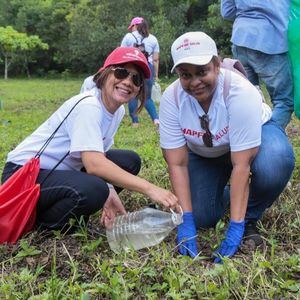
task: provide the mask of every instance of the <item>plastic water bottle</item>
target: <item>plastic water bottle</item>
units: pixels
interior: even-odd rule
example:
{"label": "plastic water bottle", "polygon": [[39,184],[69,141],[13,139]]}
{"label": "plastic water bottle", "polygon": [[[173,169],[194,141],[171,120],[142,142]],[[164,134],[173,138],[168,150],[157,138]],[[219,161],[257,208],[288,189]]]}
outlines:
{"label": "plastic water bottle", "polygon": [[152,87],[151,93],[151,97],[155,103],[156,102],[159,103],[161,99],[162,96],[160,84],[159,83],[155,81]]}
{"label": "plastic water bottle", "polygon": [[123,250],[127,251],[130,249],[138,250],[144,248],[153,246],[160,243],[175,227],[182,223],[182,215],[178,214],[171,210],[171,213],[151,208],[145,208],[141,210],[118,216],[114,219],[113,223],[107,226],[106,234],[110,247],[115,253],[119,253]]}

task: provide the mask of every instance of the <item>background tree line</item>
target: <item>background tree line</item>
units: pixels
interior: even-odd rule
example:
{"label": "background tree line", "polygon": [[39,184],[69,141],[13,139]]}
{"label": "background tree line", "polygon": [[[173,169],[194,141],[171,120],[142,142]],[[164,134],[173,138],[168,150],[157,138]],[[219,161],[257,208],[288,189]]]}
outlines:
{"label": "background tree line", "polygon": [[[161,50],[160,57],[160,72],[168,76],[171,66],[170,47],[174,39],[184,32],[198,30],[205,31],[215,39],[222,55],[230,55],[230,42],[231,24],[223,20],[220,15],[220,0],[155,0],[149,1],[127,0],[0,0],[0,70],[2,75],[7,67],[10,75],[31,74],[42,76],[55,73],[94,73],[99,67],[109,52],[120,44],[122,37],[128,32],[127,27],[132,17],[142,16],[150,23],[150,31],[158,38]],[[11,38],[8,44],[8,31],[13,29],[16,33],[22,33],[25,39],[33,39],[35,43],[30,43],[23,49],[20,44],[14,45],[16,37]]]}

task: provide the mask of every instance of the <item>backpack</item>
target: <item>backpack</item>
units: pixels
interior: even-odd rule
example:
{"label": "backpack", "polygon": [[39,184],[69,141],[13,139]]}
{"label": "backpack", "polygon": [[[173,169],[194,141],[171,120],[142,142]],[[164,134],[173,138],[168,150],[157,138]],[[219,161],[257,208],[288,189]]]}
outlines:
{"label": "backpack", "polygon": [[149,55],[150,56],[148,52],[147,52],[145,48],[145,43],[144,45],[143,41],[145,37],[142,38],[139,44],[137,37],[132,33],[131,33],[135,39],[137,41],[133,44],[134,45],[132,46],[137,48],[143,53],[147,60],[148,60]]}

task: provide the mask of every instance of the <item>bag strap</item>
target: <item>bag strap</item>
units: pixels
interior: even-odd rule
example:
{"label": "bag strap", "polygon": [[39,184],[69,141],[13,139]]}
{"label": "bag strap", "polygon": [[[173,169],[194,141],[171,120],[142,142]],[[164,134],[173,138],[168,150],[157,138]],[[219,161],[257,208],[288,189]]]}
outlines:
{"label": "bag strap", "polygon": [[137,37],[131,32],[132,35],[135,39],[137,44],[139,44]]}
{"label": "bag strap", "polygon": [[[53,132],[41,148],[38,152],[35,157],[38,158],[40,157],[52,139],[64,122],[74,109],[82,100],[92,96],[85,96],[75,103],[75,104],[68,113],[58,126]],[[62,163],[65,158],[69,155],[70,151],[68,151],[57,163],[50,171],[40,184],[43,184],[49,177],[58,166]]]}
{"label": "bag strap", "polygon": [[246,79],[248,79],[247,73],[244,67],[240,61],[236,59],[228,58],[224,58],[222,62],[221,60],[221,68],[227,69],[232,71],[238,74]]}
{"label": "bag strap", "polygon": [[224,80],[223,91],[223,96],[224,102],[227,108],[227,99],[229,92],[231,81],[231,71],[226,69],[225,70]]}
{"label": "bag strap", "polygon": [[57,163],[50,171],[42,181],[40,184],[42,185],[48,178],[53,172],[62,162],[69,154],[70,152],[68,151]]}
{"label": "bag strap", "polygon": [[[224,81],[223,90],[223,98],[226,106],[227,108],[227,96],[228,98],[231,82],[231,70],[227,69],[225,69]],[[262,102],[265,103],[266,103],[266,101],[263,93],[259,85],[255,85],[256,88],[259,92],[261,96]],[[243,76],[243,77],[247,79],[247,77]],[[237,73],[236,71],[235,73]]]}
{"label": "bag strap", "polygon": [[60,128],[64,122],[70,114],[79,103],[80,102],[84,99],[92,96],[86,96],[82,98],[77,102],[75,104],[68,113],[58,126],[53,132],[40,149],[35,156],[35,158],[39,158],[42,154],[46,148],[53,138],[54,136]]}

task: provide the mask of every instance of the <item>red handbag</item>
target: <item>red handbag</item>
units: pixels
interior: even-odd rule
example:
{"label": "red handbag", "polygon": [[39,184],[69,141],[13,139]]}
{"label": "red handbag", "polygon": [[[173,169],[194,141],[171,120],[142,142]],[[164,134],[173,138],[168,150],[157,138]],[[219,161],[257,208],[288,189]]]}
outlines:
{"label": "red handbag", "polygon": [[1,186],[0,193],[0,244],[5,242],[14,243],[24,234],[30,231],[33,227],[35,223],[36,211],[36,206],[40,193],[40,185],[35,183],[40,169],[40,163],[39,158],[33,158],[18,170]]}
{"label": "red handbag", "polygon": [[[36,205],[40,195],[40,184],[35,183],[37,179],[40,169],[40,157],[45,149],[61,126],[66,119],[79,102],[85,98],[91,96],[86,96],[81,99],[75,104],[38,152],[35,157],[30,160],[19,169],[6,181],[0,187],[0,243],[15,243],[24,234],[32,230],[35,224],[36,216]],[[51,170],[41,184],[45,182],[45,181],[57,167],[66,157],[69,153],[68,151]]]}

